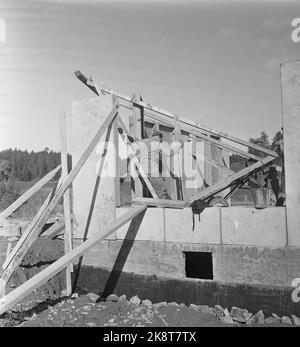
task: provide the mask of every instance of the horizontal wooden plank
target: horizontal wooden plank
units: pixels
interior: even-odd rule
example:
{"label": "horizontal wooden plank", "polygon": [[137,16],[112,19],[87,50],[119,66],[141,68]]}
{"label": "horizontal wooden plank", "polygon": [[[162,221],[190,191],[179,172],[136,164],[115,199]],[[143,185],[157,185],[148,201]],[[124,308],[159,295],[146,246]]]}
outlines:
{"label": "horizontal wooden plank", "polygon": [[146,204],[141,206],[136,206],[120,217],[104,230],[102,234],[97,234],[85,241],[79,246],[72,250],[27,281],[4,297],[0,301],[0,315],[8,310],[21,300],[26,297],[36,289],[45,283],[54,276],[87,252],[97,244],[97,243],[102,241],[128,222],[145,210],[147,208]]}
{"label": "horizontal wooden plank", "polygon": [[144,205],[145,204],[149,206],[154,206],[161,207],[172,208],[183,209],[185,204],[185,202],[181,200],[158,199],[150,198],[132,198],[132,203],[136,204],[140,204]]}

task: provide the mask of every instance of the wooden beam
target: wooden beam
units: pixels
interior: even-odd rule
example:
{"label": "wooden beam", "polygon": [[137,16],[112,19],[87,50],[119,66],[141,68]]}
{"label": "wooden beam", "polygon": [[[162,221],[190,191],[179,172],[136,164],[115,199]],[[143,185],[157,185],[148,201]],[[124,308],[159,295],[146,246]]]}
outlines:
{"label": "wooden beam", "polygon": [[41,188],[54,177],[61,168],[61,165],[60,165],[50,172],[29,189],[23,194],[13,203],[3,211],[0,214],[0,220],[6,218],[16,210],[25,202],[31,197]]}
{"label": "wooden beam", "polygon": [[[65,221],[64,244],[64,248],[65,254],[72,250],[73,246],[72,245],[72,234],[71,215],[70,192],[70,188],[68,188],[64,194],[63,197],[64,217]],[[68,163],[67,158],[68,154],[67,143],[67,124],[66,115],[64,112],[60,117],[60,124],[61,146],[61,153],[62,175],[62,179],[65,180],[69,173],[68,168]],[[73,264],[70,264],[66,270],[66,295],[71,295],[72,291],[72,287],[71,272],[73,272]]]}
{"label": "wooden beam", "polygon": [[115,206],[118,207],[121,205],[121,201],[120,180],[120,167],[119,148],[119,137],[118,126],[118,122],[114,122],[112,132],[113,130],[113,142],[115,150],[115,171],[116,175],[115,176]]}
{"label": "wooden beam", "polygon": [[[122,139],[127,146],[129,151],[131,155],[131,159],[132,159],[139,172],[148,188],[151,193],[153,198],[158,198],[158,197],[154,189],[144,171],[138,159],[135,154],[133,149],[127,138],[127,136],[126,135],[125,140],[121,133]],[[118,117],[118,120],[120,124],[123,129],[123,131],[127,132],[127,129],[124,123],[121,118],[122,117]]]}
{"label": "wooden beam", "polygon": [[8,310],[21,300],[26,297],[36,289],[45,283],[51,278],[61,271],[67,266],[86,253],[96,245],[97,243],[102,241],[128,222],[145,210],[148,207],[145,205],[135,207],[120,217],[104,230],[102,234],[96,234],[68,253],[40,272],[4,297],[0,301],[0,315]]}
{"label": "wooden beam", "polygon": [[52,195],[52,191],[51,194],[50,192],[40,208],[37,213],[27,227],[25,231],[21,237],[18,241],[14,248],[5,261],[2,266],[4,270],[6,270],[13,258],[20,248],[28,236],[42,214],[45,210],[49,203]]}
{"label": "wooden beam", "polygon": [[207,198],[227,188],[233,184],[233,183],[258,170],[271,163],[276,158],[269,156],[267,157],[262,159],[261,161],[254,164],[246,168],[245,168],[231,176],[229,176],[222,181],[207,188],[201,192],[198,193],[192,197],[186,202],[185,206],[190,206],[194,201]]}
{"label": "wooden beam", "polygon": [[147,186],[153,197],[154,198],[158,198],[158,197],[153,187],[145,173],[140,163],[133,150],[131,145],[127,139],[127,137],[126,136],[124,140],[123,136],[122,139],[126,145],[127,145],[131,156],[131,160],[132,160],[144,181]]}
{"label": "wooden beam", "polygon": [[[261,152],[265,153],[276,158],[277,154],[274,152],[246,141],[233,136],[223,132],[215,130],[209,127],[202,125],[200,125],[196,122],[181,117],[180,122],[190,127],[191,126],[197,130],[203,130],[219,137],[222,137],[237,143],[257,150]],[[138,104],[146,109],[153,111],[162,115],[167,118],[174,119],[175,114],[164,110],[155,106],[149,104],[139,100]],[[99,93],[100,90],[104,94],[113,94],[122,100],[129,101],[127,102],[132,102],[131,97],[117,93],[114,91],[107,88],[101,87],[103,88],[97,88]],[[96,88],[92,79],[88,80],[79,70],[75,72],[76,77],[89,87],[91,89]]]}
{"label": "wooden beam", "polygon": [[119,104],[115,103],[111,111],[100,127],[82,155],[79,159],[75,166],[66,178],[59,189],[51,200],[46,208],[41,214],[37,222],[34,226],[30,232],[30,237],[28,237],[21,246],[17,253],[15,255],[10,264],[3,273],[1,277],[0,290],[1,293],[1,284],[3,287],[3,283],[7,283],[9,279],[17,267],[18,267],[26,253],[29,248],[39,235],[41,230],[49,218],[66,191],[69,187],[80,171],[82,167],[88,158],[95,148],[107,128],[115,118],[117,115],[118,105]]}
{"label": "wooden beam", "polygon": [[181,200],[175,200],[152,198],[133,198],[132,201],[132,203],[144,205],[145,204],[149,206],[163,207],[170,208],[183,209],[185,206],[185,202]]}
{"label": "wooden beam", "polygon": [[59,221],[55,223],[50,227],[49,227],[43,235],[45,237],[48,239],[51,239],[63,232],[63,231],[65,227],[65,222],[63,221]]}

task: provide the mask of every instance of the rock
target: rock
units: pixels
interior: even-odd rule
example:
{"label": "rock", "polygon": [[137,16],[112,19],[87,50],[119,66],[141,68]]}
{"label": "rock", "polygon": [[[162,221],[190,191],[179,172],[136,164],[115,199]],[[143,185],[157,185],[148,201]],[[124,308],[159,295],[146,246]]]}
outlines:
{"label": "rock", "polygon": [[249,314],[248,310],[235,307],[232,307],[230,312],[230,316],[231,314],[233,320],[242,323],[246,323],[247,321],[247,320],[244,315],[245,314]]}
{"label": "rock", "polygon": [[91,327],[95,327],[96,325],[96,323],[92,322],[91,322],[84,323],[88,326]]}
{"label": "rock", "polygon": [[118,296],[114,294],[110,294],[106,299],[107,302],[117,302],[119,301],[119,297]]}
{"label": "rock", "polygon": [[281,323],[284,324],[291,325],[293,324],[291,318],[286,316],[283,316],[281,319]]}
{"label": "rock", "polygon": [[207,313],[210,314],[211,312],[211,310],[209,306],[205,305],[198,305],[198,310],[203,313]]}
{"label": "rock", "polygon": [[187,306],[183,303],[181,303],[180,305],[181,307],[185,307]]}
{"label": "rock", "polygon": [[232,318],[231,317],[221,316],[220,319],[221,322],[225,324],[234,324],[234,322]]}
{"label": "rock", "polygon": [[77,299],[78,297],[78,293],[74,293],[71,295],[71,299]]}
{"label": "rock", "polygon": [[134,305],[140,305],[141,301],[139,297],[137,296],[135,296],[130,299],[130,303]]}
{"label": "rock", "polygon": [[221,307],[223,306],[218,305],[214,305],[214,308],[219,311],[223,312],[225,310]]}
{"label": "rock", "polygon": [[167,302],[158,302],[160,303],[155,303],[153,306],[154,309],[157,310],[158,310],[163,307],[167,307]]}
{"label": "rock", "polygon": [[225,309],[224,309],[223,313],[225,317],[230,318],[231,318],[231,316],[227,308]]}
{"label": "rock", "polygon": [[247,323],[248,322],[249,322],[252,316],[252,313],[248,312],[243,312],[243,315]]}
{"label": "rock", "polygon": [[209,312],[208,313],[214,316],[217,316],[216,310],[217,311],[215,308],[209,308]]}
{"label": "rock", "polygon": [[95,302],[99,299],[99,295],[98,295],[94,293],[91,292],[85,295],[92,301]]}
{"label": "rock", "polygon": [[281,318],[277,315],[274,313],[272,313],[272,317],[276,320],[276,323],[280,323],[281,322]]}
{"label": "rock", "polygon": [[273,317],[269,317],[265,319],[264,322],[266,324],[273,324],[277,323],[277,320]]}
{"label": "rock", "polygon": [[190,304],[190,306],[189,307],[195,310],[198,310],[198,306],[194,304]]}
{"label": "rock", "polygon": [[179,304],[175,302],[172,302],[168,303],[168,306],[179,306]]}
{"label": "rock", "polygon": [[265,317],[263,313],[264,312],[260,310],[260,311],[253,315],[249,321],[249,322],[251,325],[256,324],[264,324]]}
{"label": "rock", "polygon": [[126,302],[127,298],[125,294],[121,295],[119,298],[119,302]]}
{"label": "rock", "polygon": [[294,315],[291,316],[293,325],[298,326],[300,326],[300,318]]}
{"label": "rock", "polygon": [[151,300],[146,299],[142,301],[142,303],[143,305],[148,307],[151,306],[152,306],[152,304]]}

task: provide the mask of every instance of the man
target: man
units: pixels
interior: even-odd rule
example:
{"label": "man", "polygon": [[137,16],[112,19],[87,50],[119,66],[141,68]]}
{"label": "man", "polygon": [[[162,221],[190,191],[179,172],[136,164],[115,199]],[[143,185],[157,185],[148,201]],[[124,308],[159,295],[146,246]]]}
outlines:
{"label": "man", "polygon": [[[164,156],[169,157],[173,156],[179,152],[182,146],[182,142],[173,144],[172,148],[166,143],[163,142],[163,135],[161,131],[155,130],[152,135],[152,136],[141,141],[137,145],[136,154],[144,171],[148,178],[158,197],[162,199],[171,199],[167,191],[167,187],[166,178],[162,176],[162,157]],[[152,197],[152,195],[146,186],[144,186],[144,197]]]}
{"label": "man", "polygon": [[[276,206],[283,206],[285,199],[284,169],[283,150],[283,140],[281,139],[275,143],[275,151],[278,155],[278,157],[273,165],[272,165],[266,170],[262,170],[255,174],[253,178],[248,181],[248,185],[253,189],[267,187],[271,186],[276,198]],[[264,147],[264,143],[263,139],[259,138],[255,140],[254,139],[253,143],[262,147]],[[282,166],[281,179],[281,184],[278,179],[278,174],[276,166]],[[255,162],[253,159],[248,159],[247,166]],[[260,155],[260,153],[254,150],[251,153],[258,155]],[[266,154],[263,155],[266,156]]]}

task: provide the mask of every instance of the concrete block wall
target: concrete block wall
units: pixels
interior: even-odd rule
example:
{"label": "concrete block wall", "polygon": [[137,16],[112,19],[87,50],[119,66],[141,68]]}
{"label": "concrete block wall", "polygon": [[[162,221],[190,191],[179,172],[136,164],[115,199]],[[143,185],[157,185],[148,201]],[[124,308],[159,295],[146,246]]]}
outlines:
{"label": "concrete block wall", "polygon": [[[258,285],[285,286],[290,287],[293,279],[300,277],[300,248],[287,246],[285,214],[285,208],[281,207],[262,210],[243,207],[232,207],[226,208],[215,207],[206,209],[201,215],[200,220],[195,216],[195,229],[192,231],[192,214],[190,209],[178,210],[166,208],[148,208],[136,237],[126,257],[120,256],[125,261],[120,271],[142,275],[178,279],[187,279],[185,252],[208,252],[212,254],[213,268],[213,280],[226,283],[232,283]],[[129,223],[115,233],[118,240],[106,240],[100,243],[84,256],[84,265],[102,268],[111,271],[122,249],[123,239],[128,229]],[[125,213],[129,208],[117,208],[117,217]],[[80,243],[81,239],[75,242]]]}
{"label": "concrete block wall", "polygon": [[[286,212],[285,207],[272,207],[260,210],[249,207],[229,207],[227,208],[215,207],[205,209],[203,213],[199,216],[195,214],[195,226],[193,231],[193,219],[191,208],[182,209],[160,208],[148,208],[143,221],[136,237],[136,240],[176,242],[202,244],[213,244],[274,247],[284,247],[287,245]],[[116,236],[117,239],[123,239],[129,225],[129,223],[117,231]],[[122,207],[117,209],[117,218],[129,209]]]}
{"label": "concrete block wall", "polygon": [[[273,248],[252,246],[222,245],[165,242],[161,241],[146,241],[136,240],[133,244],[127,258],[122,257],[125,261],[122,267],[117,266],[117,270],[128,273],[134,273],[138,275],[153,276],[172,279],[187,279],[186,272],[186,268],[184,252],[209,252],[212,254],[213,266],[213,280],[224,283],[234,283],[254,285],[261,285],[282,286],[291,287],[292,279],[300,277],[300,248],[277,247]],[[85,255],[83,259],[83,265],[86,266],[104,269],[111,271],[115,265],[117,259],[122,246],[123,240],[106,240],[98,244]],[[74,246],[76,246],[82,241],[77,239]]]}

